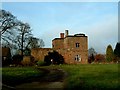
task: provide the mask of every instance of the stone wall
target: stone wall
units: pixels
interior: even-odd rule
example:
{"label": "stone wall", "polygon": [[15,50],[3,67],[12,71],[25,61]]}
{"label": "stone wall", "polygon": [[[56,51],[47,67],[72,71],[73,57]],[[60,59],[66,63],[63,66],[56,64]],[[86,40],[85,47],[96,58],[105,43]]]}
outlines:
{"label": "stone wall", "polygon": [[32,49],[31,52],[31,56],[33,56],[35,60],[36,61],[40,61],[38,60],[43,61],[44,61],[44,57],[49,54],[47,53],[50,52],[54,51],[50,48],[34,48],[36,49]]}
{"label": "stone wall", "polygon": [[64,39],[62,38],[54,38],[56,39],[52,40],[52,48],[55,49],[63,49],[64,47]]}
{"label": "stone wall", "polygon": [[[82,63],[83,64],[87,63],[88,57],[88,44],[87,37],[86,36],[82,37],[81,36],[79,37],[69,36],[65,38],[64,42],[65,44],[64,43],[65,51],[66,52],[64,56],[65,57],[65,61],[70,64]],[[81,60],[80,61],[76,61],[75,58],[78,54]],[[79,47],[76,47],[76,43],[79,43]]]}

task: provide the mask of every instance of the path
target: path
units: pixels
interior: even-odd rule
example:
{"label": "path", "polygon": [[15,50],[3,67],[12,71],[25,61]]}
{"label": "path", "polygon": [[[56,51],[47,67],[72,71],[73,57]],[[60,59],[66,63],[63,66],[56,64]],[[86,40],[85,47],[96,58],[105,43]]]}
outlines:
{"label": "path", "polygon": [[34,82],[26,83],[22,84],[15,87],[17,89],[32,89],[30,90],[34,89],[38,88],[36,89],[41,88],[46,89],[53,88],[57,88],[64,89],[64,84],[65,86],[64,80],[67,74],[66,72],[65,72],[61,69],[50,69],[38,68],[38,70],[42,71],[40,70],[44,71],[45,75],[41,78],[37,78],[37,80],[32,81]]}

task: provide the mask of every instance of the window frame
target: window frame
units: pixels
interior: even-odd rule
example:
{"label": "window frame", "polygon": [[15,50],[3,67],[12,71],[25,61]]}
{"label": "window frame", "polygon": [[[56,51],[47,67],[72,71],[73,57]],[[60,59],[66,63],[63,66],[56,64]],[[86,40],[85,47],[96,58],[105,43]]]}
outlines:
{"label": "window frame", "polygon": [[77,61],[81,62],[81,56],[79,55],[75,55],[75,61]]}
{"label": "window frame", "polygon": [[77,43],[75,44],[77,49],[78,48],[80,47],[80,43]]}

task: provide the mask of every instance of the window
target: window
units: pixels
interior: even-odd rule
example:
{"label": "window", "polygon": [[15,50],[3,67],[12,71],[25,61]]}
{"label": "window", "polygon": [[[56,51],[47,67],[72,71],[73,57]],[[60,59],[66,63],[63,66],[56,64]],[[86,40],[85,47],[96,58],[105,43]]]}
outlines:
{"label": "window", "polygon": [[53,45],[52,45],[53,47],[55,46]]}
{"label": "window", "polygon": [[76,61],[81,61],[80,55],[76,55],[75,58]]}
{"label": "window", "polygon": [[79,43],[76,43],[76,48],[80,47],[79,46]]}

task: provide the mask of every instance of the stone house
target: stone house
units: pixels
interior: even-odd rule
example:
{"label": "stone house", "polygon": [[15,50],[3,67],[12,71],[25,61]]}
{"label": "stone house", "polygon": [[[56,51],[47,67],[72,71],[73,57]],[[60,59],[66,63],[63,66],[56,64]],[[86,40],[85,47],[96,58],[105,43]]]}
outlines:
{"label": "stone house", "polygon": [[52,48],[36,48],[31,50],[31,54],[35,59],[36,60],[44,60],[44,58],[48,53],[49,52],[53,52],[54,49],[56,51],[64,57],[64,62],[68,64],[84,64],[88,63],[88,38],[85,34],[81,34],[69,35],[69,34],[68,30],[65,30],[65,35],[64,33],[60,33],[60,38],[56,38],[52,40]]}

